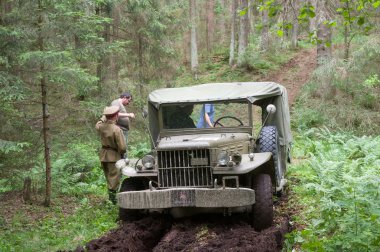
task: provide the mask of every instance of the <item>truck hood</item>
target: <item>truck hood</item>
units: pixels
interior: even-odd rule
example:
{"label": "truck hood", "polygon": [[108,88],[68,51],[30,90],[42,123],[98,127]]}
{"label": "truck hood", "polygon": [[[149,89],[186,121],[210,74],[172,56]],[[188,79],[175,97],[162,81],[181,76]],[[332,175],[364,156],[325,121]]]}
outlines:
{"label": "truck hood", "polygon": [[160,140],[156,148],[160,150],[185,149],[202,149],[207,148],[220,147],[231,144],[231,143],[249,141],[250,135],[246,133],[220,133],[216,134],[203,134],[191,135],[171,136],[165,137]]}

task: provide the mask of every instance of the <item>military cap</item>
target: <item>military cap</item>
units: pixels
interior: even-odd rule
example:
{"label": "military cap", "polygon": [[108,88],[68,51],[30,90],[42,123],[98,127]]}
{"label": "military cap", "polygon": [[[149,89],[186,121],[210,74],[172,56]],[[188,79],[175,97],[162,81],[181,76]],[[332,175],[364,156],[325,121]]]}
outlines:
{"label": "military cap", "polygon": [[105,107],[103,113],[103,115],[111,115],[115,114],[119,112],[119,106],[108,106],[110,107]]}

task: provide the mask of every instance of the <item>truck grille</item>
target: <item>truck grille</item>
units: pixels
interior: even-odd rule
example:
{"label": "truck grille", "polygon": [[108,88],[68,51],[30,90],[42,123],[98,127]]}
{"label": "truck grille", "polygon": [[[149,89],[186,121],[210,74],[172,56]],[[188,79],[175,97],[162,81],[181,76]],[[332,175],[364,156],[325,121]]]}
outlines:
{"label": "truck grille", "polygon": [[199,149],[197,150],[185,150],[163,151],[158,151],[158,177],[159,187],[163,188],[174,187],[212,187],[212,172],[210,164],[210,149]]}

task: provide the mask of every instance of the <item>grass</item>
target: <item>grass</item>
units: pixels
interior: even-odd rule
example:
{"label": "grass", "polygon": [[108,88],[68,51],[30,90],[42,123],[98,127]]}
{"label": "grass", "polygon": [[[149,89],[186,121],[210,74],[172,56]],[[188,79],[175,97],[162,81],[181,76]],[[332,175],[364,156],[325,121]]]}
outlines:
{"label": "grass", "polygon": [[[50,208],[46,208],[42,206],[29,206],[27,216],[24,211],[25,206],[15,212],[8,224],[3,223],[0,227],[0,251],[43,251],[74,250],[77,246],[82,246],[87,242],[102,235],[111,229],[116,227],[117,209],[115,206],[105,201],[93,196],[92,198],[84,198],[78,202],[72,202],[70,206],[74,209],[69,213],[61,212],[62,206],[54,206]],[[33,219],[29,218],[35,213],[39,213],[44,212],[44,218]]]}
{"label": "grass", "polygon": [[22,190],[17,190],[6,192],[2,195],[0,213],[0,251],[52,251],[74,249],[78,246],[82,246],[89,241],[102,235],[109,230],[117,226],[116,220],[118,212],[118,208],[108,202],[106,192],[107,192],[105,178],[101,169],[96,149],[93,142],[76,141],[69,144],[63,153],[53,158],[52,167],[52,184],[51,207],[43,207],[44,181],[44,170],[43,165],[38,165],[27,171],[20,171],[19,179],[29,176],[32,180],[32,200],[27,204],[22,199]]}

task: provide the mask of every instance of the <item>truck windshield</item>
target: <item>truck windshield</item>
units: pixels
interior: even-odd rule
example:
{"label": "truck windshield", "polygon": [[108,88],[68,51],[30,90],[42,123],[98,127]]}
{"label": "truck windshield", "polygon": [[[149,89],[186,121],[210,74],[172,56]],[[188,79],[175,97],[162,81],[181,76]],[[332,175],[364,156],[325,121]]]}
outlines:
{"label": "truck windshield", "polygon": [[163,125],[164,129],[178,129],[185,128],[189,129],[194,128],[233,127],[249,126],[250,115],[249,104],[245,103],[234,103],[231,102],[227,103],[214,103],[200,104],[162,105],[162,111]]}

